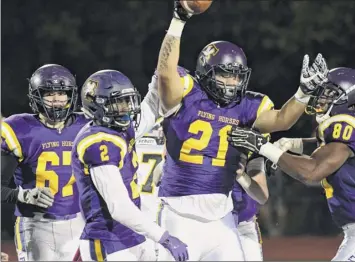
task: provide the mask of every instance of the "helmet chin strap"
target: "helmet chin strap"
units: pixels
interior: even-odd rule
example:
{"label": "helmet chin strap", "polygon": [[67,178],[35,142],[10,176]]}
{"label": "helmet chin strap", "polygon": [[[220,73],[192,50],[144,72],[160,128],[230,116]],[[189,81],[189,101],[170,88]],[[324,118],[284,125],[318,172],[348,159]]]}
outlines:
{"label": "helmet chin strap", "polygon": [[94,115],[88,110],[83,107],[82,106],[81,111],[85,114],[83,115],[87,118],[85,119],[93,119],[94,117]]}

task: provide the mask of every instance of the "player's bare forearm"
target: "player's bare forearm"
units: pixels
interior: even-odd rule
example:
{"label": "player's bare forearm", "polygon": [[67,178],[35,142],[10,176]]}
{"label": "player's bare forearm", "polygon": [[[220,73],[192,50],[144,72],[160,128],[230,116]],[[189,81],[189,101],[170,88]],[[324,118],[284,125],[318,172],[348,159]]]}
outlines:
{"label": "player's bare forearm", "polygon": [[181,101],[184,89],[184,88],[180,80],[180,77],[178,73],[178,66],[180,42],[180,38],[167,34],[165,37],[159,53],[157,73],[158,75],[158,89],[159,95],[163,108],[167,111],[173,108],[178,105]]}
{"label": "player's bare forearm", "polygon": [[252,176],[250,185],[248,188],[244,188],[248,195],[256,201],[261,205],[263,205],[267,202],[269,195],[269,193],[266,180],[265,173],[260,171],[256,171],[252,170],[253,171],[248,172],[248,175]]}
{"label": "player's bare forearm", "polygon": [[293,97],[286,102],[280,110],[271,110],[265,111],[259,115],[254,124],[254,127],[262,133],[270,133],[280,131],[284,131],[290,129],[297,121],[303,113],[305,109],[306,105],[299,102]]}
{"label": "player's bare forearm", "polygon": [[305,156],[297,156],[286,153],[284,153],[280,158],[278,165],[286,174],[299,181],[306,184],[310,182],[311,182],[313,176],[312,175],[313,173],[316,169],[317,164],[315,160],[307,157]]}
{"label": "player's bare forearm", "polygon": [[351,156],[352,152],[347,145],[339,143],[330,143],[318,149],[309,157],[303,156],[297,156],[286,153],[282,154],[277,164],[282,170],[295,179],[307,184],[314,182],[320,182],[324,178],[325,178],[333,173],[343,165],[347,159]]}

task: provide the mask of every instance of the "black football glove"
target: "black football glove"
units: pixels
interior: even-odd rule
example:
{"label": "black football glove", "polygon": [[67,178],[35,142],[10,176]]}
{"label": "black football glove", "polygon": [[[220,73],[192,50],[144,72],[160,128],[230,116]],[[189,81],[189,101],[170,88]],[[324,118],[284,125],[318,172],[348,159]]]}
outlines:
{"label": "black football glove", "polygon": [[185,22],[193,15],[189,13],[182,7],[182,6],[179,0],[175,0],[174,3],[174,12],[173,14],[174,18],[178,19]]}
{"label": "black football glove", "polygon": [[268,139],[265,137],[259,132],[255,130],[253,130],[249,128],[243,128],[235,126],[228,132],[229,137],[228,138],[229,144],[237,148],[244,148],[255,153],[259,153],[261,146],[262,146],[268,142]]}

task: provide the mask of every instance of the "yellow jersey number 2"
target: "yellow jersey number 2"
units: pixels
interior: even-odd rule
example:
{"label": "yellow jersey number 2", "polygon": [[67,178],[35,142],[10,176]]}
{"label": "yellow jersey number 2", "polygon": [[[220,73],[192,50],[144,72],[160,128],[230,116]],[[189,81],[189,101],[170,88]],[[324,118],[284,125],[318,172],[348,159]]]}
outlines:
{"label": "yellow jersey number 2", "polygon": [[[54,151],[49,151],[47,152],[42,152],[39,157],[37,166],[36,171],[36,187],[45,187],[46,180],[48,181],[49,187],[52,194],[55,195],[59,192],[59,176],[55,171],[51,170],[47,170],[47,163],[49,163],[53,166],[71,166],[71,151],[63,151],[61,157]],[[72,174],[69,180],[66,184],[61,190],[62,197],[65,197],[73,195],[73,185],[75,182],[75,178],[73,174]]]}
{"label": "yellow jersey number 2", "polygon": [[[140,189],[138,185],[137,173],[135,173],[130,183],[130,185],[132,193],[131,195],[132,199],[135,199],[139,197],[140,195]],[[99,147],[100,151],[100,157],[102,162],[109,161],[110,159],[108,152],[108,148],[106,144],[105,146],[104,144]],[[132,152],[132,164],[134,168],[138,167],[138,157],[134,149]],[[119,168],[122,168],[124,160],[122,158],[120,162],[118,165]]]}
{"label": "yellow jersey number 2", "polygon": [[[208,122],[201,120],[196,120],[190,124],[188,132],[197,135],[200,131],[202,136],[198,139],[194,138],[190,138],[185,141],[182,146],[179,159],[182,161],[195,164],[203,164],[203,155],[197,154],[191,155],[191,150],[196,150],[201,151],[207,147],[214,131],[210,122]],[[219,145],[216,157],[212,159],[212,166],[225,166],[225,160],[228,148],[227,134],[231,129],[232,125],[226,125],[218,131],[219,138]]]}

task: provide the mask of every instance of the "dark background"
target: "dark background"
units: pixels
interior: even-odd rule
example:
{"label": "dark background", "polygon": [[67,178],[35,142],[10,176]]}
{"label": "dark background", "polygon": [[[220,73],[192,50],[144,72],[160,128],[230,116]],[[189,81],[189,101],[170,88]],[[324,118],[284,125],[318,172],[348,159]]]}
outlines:
{"label": "dark background", "polygon": [[[1,111],[6,116],[17,113],[30,112],[27,96],[28,86],[27,80],[36,69],[46,63],[57,63],[69,68],[77,77],[79,87],[91,73],[104,69],[116,69],[126,74],[144,95],[157,62],[158,54],[165,32],[169,25],[172,12],[172,1],[168,0],[143,1],[125,0],[62,0],[58,1],[36,0],[2,0],[1,45],[2,78]],[[355,67],[355,1],[275,1],[258,1],[216,0],[206,13],[192,18],[185,27],[182,40],[180,64],[190,70],[194,70],[197,54],[207,43],[217,40],[227,40],[235,43],[242,47],[246,53],[252,72],[249,89],[269,95],[278,108],[296,92],[299,82],[300,69],[304,54],[309,54],[313,60],[319,51],[327,58],[329,68],[341,66]],[[268,236],[287,235],[333,235],[339,232],[332,224],[321,187],[309,188],[279,173],[279,175],[270,179],[269,184],[271,195],[267,205],[262,208],[260,218],[263,233]],[[273,135],[274,140],[282,135],[290,137],[305,137],[310,136],[315,126],[312,117],[304,116],[290,131]],[[2,239],[11,238],[13,225],[10,206],[2,205]]]}

